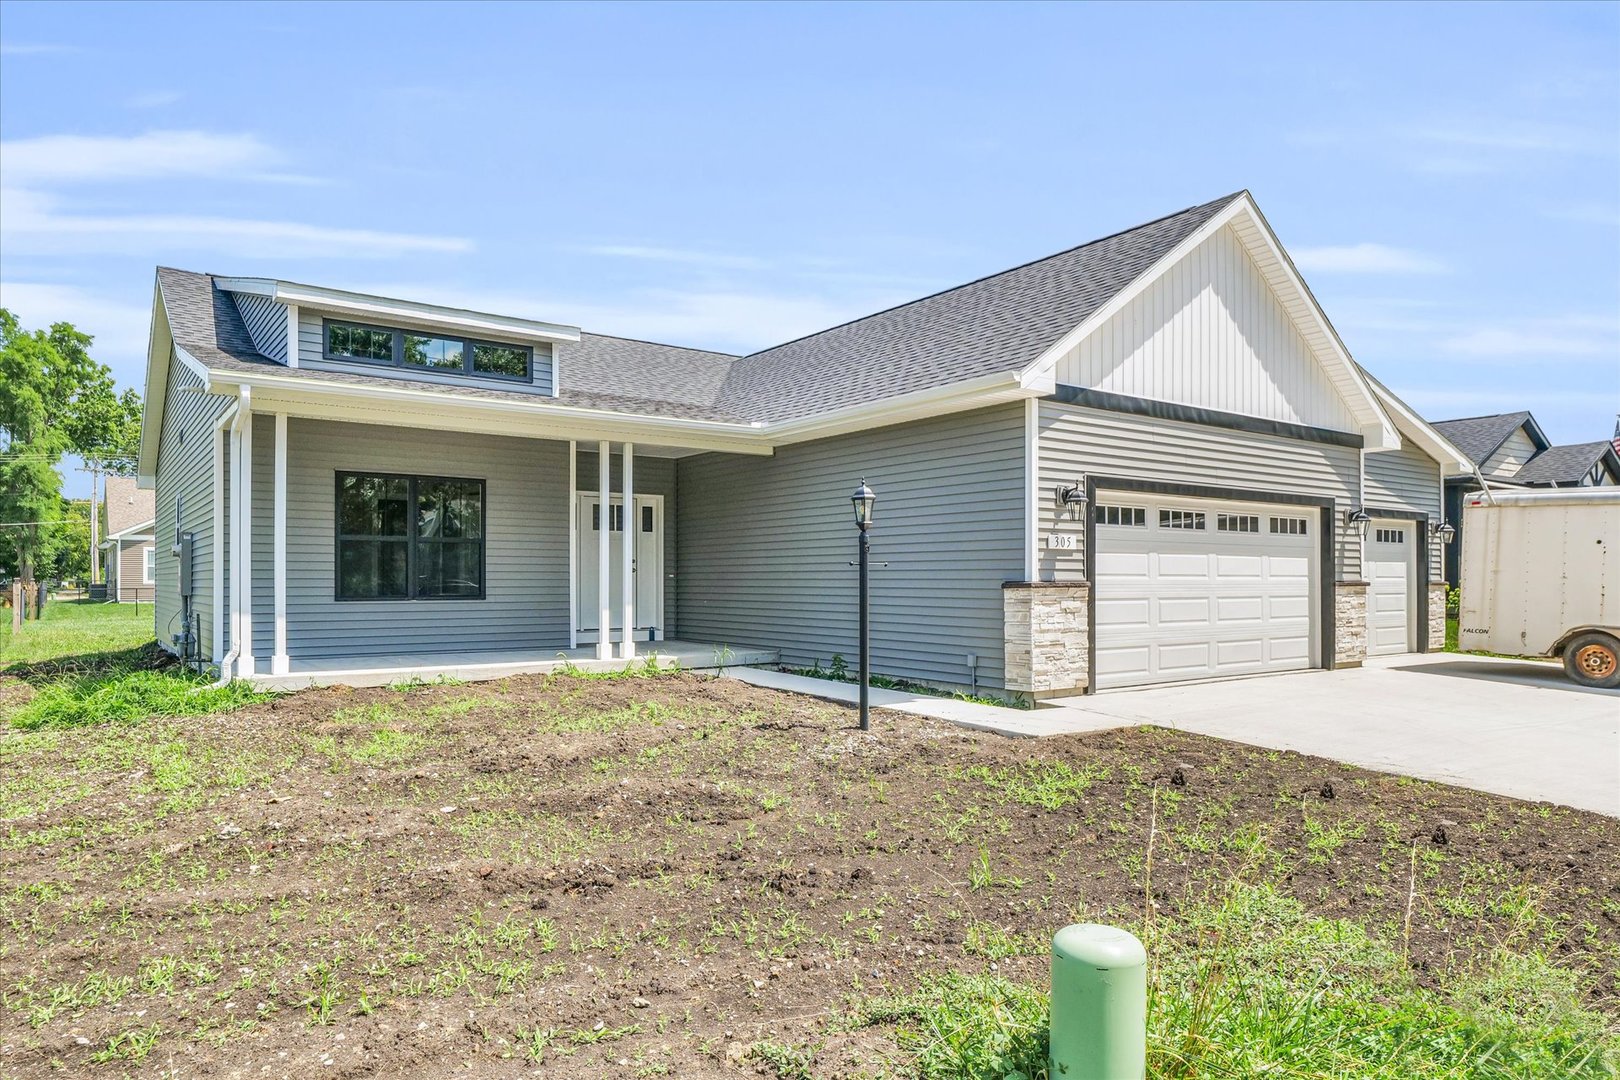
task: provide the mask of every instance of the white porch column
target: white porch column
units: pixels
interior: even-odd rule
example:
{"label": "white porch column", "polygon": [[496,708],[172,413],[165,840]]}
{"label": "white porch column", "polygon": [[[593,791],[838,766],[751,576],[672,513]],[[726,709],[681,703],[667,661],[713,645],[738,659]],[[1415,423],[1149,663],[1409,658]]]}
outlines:
{"label": "white porch column", "polygon": [[569,583],[568,635],[569,649],[577,648],[578,642],[579,609],[577,592],[578,586],[578,538],[577,441],[571,439],[568,444],[569,460],[567,494],[567,517],[569,533],[569,559],[568,563]]}
{"label": "white porch column", "polygon": [[634,445],[628,441],[623,446],[622,480],[623,520],[621,537],[622,547],[622,633],[621,658],[628,659],[635,657],[634,625],[635,599],[634,574],[635,528],[633,476]]}
{"label": "white porch column", "polygon": [[253,439],[255,415],[249,409],[243,423],[240,439],[240,496],[237,500],[240,515],[239,546],[237,552],[240,585],[238,606],[240,623],[240,645],[238,661],[238,672],[242,677],[255,675],[255,660],[253,655],[252,542],[253,517],[252,512],[254,458]]}
{"label": "white porch column", "polygon": [[288,674],[289,660],[287,649],[287,515],[288,417],[286,413],[276,413],[275,419],[274,466],[273,486],[274,502],[274,571],[274,646],[271,663],[271,673],[277,675]]}
{"label": "white porch column", "polygon": [[599,502],[598,515],[598,619],[599,631],[596,652],[597,659],[610,659],[612,655],[611,638],[611,622],[610,541],[611,537],[610,442],[603,440],[598,443]]}

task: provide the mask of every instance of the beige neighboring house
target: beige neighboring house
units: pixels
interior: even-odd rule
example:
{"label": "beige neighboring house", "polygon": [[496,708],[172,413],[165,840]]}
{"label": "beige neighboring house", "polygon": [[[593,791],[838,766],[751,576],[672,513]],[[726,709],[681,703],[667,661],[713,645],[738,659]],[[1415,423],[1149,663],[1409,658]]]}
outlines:
{"label": "beige neighboring house", "polygon": [[134,477],[108,476],[103,521],[105,539],[100,543],[108,600],[153,603],[155,596],[155,555],[154,542],[155,496],[153,490],[140,490]]}

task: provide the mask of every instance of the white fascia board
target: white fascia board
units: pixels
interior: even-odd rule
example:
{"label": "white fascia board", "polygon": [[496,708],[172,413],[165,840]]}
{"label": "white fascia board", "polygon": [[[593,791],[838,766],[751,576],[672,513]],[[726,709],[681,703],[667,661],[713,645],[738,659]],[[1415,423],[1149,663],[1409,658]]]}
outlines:
{"label": "white fascia board", "polygon": [[155,518],[146,520],[109,535],[105,542],[111,542],[123,539],[153,539],[153,532],[155,528]]}
{"label": "white fascia board", "polygon": [[142,428],[137,456],[137,488],[146,489],[154,486],[159,437],[165,409],[170,351],[173,347],[161,287],[154,278],[154,290],[143,400]]}
{"label": "white fascia board", "polygon": [[253,386],[256,408],[316,418],[324,417],[358,422],[405,423],[441,430],[459,430],[549,438],[667,443],[725,452],[768,455],[772,448],[760,425],[628,414],[558,405],[548,396],[536,395],[536,403],[459,396],[409,387],[381,387],[325,382],[301,376],[216,370],[212,375],[218,387]]}
{"label": "white fascia board", "polygon": [[279,303],[375,320],[403,320],[429,323],[478,335],[546,341],[578,342],[581,331],[578,327],[432,304],[390,298],[280,280],[218,277],[214,280],[223,289],[268,297]]}
{"label": "white fascia board", "polygon": [[1024,384],[1021,372],[997,372],[959,383],[923,390],[794,420],[764,424],[764,432],[773,445],[787,445],[1017,400],[1041,396],[1043,390]]}
{"label": "white fascia board", "polygon": [[1474,464],[1437,431],[1408,406],[1374,378],[1367,376],[1369,385],[1403,436],[1409,438],[1440,465],[1445,476],[1472,475]]}
{"label": "white fascia board", "polygon": [[1367,450],[1391,450],[1400,448],[1400,436],[1378,403],[1320,306],[1304,283],[1250,195],[1245,191],[1084,321],[1052,345],[1022,372],[1024,384],[1050,394],[1058,361],[1150,287],[1165,272],[1222,229],[1236,223],[1250,227],[1236,230],[1246,247],[1252,244],[1251,236],[1257,236],[1284,278],[1283,284],[1299,300],[1313,325],[1299,327],[1308,341],[1314,339],[1326,347],[1313,348],[1359,423]]}

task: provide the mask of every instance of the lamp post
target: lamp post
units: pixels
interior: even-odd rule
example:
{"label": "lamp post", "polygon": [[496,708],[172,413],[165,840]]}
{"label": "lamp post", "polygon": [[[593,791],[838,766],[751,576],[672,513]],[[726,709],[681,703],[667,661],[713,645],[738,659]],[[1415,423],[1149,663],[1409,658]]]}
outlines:
{"label": "lamp post", "polygon": [[870,546],[869,535],[876,496],[862,478],[859,488],[851,495],[856,524],[859,531],[859,726],[862,731],[869,731],[870,622],[869,617],[869,560]]}

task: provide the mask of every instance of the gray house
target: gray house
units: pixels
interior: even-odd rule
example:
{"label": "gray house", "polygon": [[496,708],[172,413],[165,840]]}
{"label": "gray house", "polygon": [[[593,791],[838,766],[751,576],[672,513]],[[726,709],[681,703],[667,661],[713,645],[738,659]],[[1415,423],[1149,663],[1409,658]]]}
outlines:
{"label": "gray house", "polygon": [[1366,655],[1422,650],[1441,644],[1438,528],[1444,479],[1469,465],[1447,441],[1355,364],[1246,191],[752,355],[736,356],[601,335],[580,328],[268,279],[157,271],[140,476],[157,494],[157,633],[163,643],[268,687],[385,679],[450,670],[473,676],[536,669],[563,654],[605,662],[683,649],[806,665],[855,652],[855,535],[847,496],[863,476],[876,490],[873,668],[891,676],[1040,697],[1162,682],[1359,664]]}

